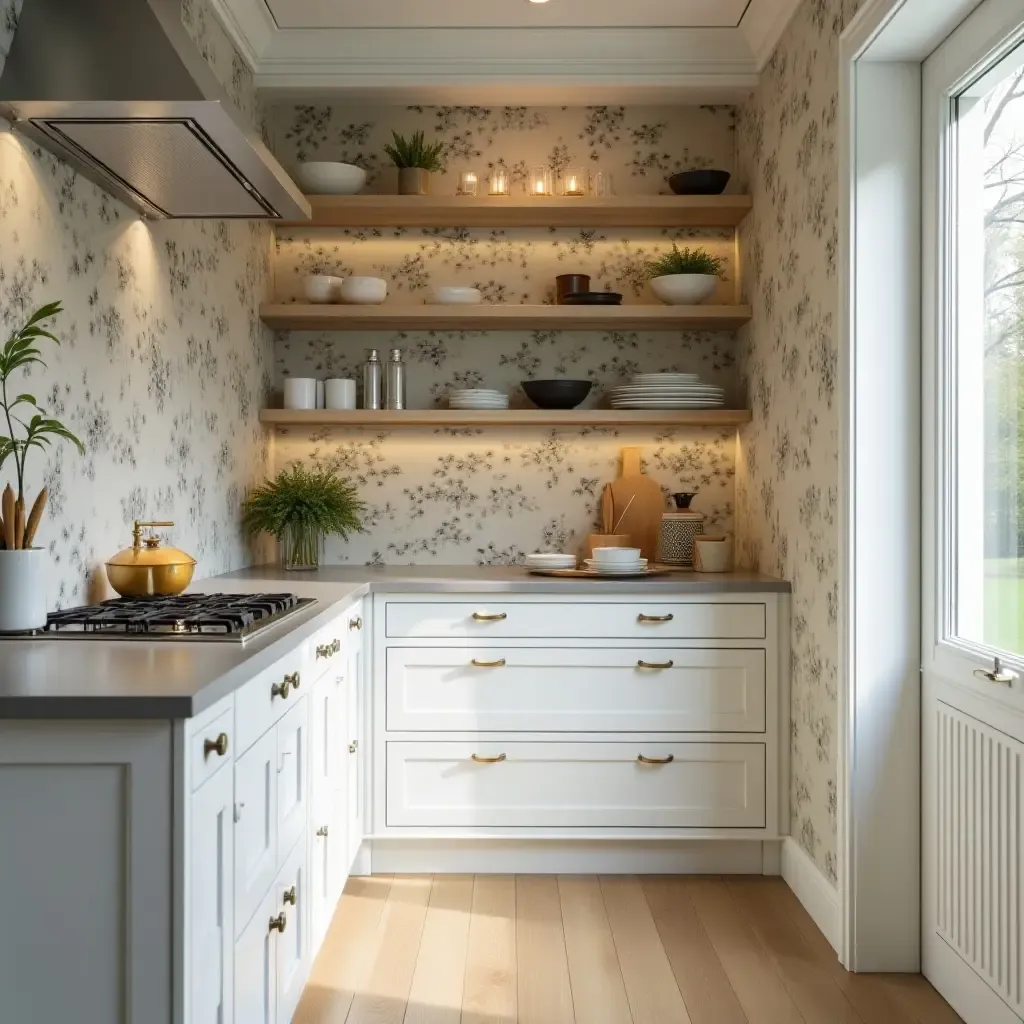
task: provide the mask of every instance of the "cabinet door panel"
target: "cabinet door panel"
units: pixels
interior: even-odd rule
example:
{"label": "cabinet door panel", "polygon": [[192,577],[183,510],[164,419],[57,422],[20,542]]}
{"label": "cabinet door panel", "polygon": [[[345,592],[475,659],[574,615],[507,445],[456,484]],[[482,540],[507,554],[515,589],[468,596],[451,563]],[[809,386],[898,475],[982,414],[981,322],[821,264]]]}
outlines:
{"label": "cabinet door panel", "polygon": [[280,893],[272,886],[259,904],[252,918],[236,943],[234,961],[235,977],[235,1021],[239,1024],[278,1024],[277,962],[277,932],[269,930],[270,919],[279,913]]}
{"label": "cabinet door panel", "polygon": [[275,732],[271,730],[257,741],[235,764],[235,801],[236,807],[234,888],[235,894],[235,933],[239,934],[246,925],[272,882],[277,869],[278,776]]}
{"label": "cabinet door panel", "polygon": [[233,1019],[233,963],[234,941],[232,905],[234,897],[233,872],[233,780],[231,771],[221,771],[190,797],[190,827],[188,843],[188,876],[189,882],[188,933],[190,1024],[229,1024]]}
{"label": "cabinet door panel", "polygon": [[275,882],[274,891],[279,901],[279,909],[275,912],[284,915],[285,929],[275,934],[277,983],[277,1021],[281,1024],[291,1021],[306,981],[310,964],[309,912],[305,855],[305,844],[300,842],[292,853]]}
{"label": "cabinet door panel", "polygon": [[292,850],[305,828],[308,809],[308,733],[307,702],[304,698],[290,710],[280,721],[276,729],[277,739],[277,823],[279,860]]}
{"label": "cabinet door panel", "polygon": [[364,664],[361,636],[352,635],[347,661],[348,734],[349,740],[344,752],[348,760],[347,771],[347,830],[348,848],[345,860],[346,874],[359,851],[364,833],[364,765],[367,752],[362,731],[364,711],[364,682],[362,676]]}

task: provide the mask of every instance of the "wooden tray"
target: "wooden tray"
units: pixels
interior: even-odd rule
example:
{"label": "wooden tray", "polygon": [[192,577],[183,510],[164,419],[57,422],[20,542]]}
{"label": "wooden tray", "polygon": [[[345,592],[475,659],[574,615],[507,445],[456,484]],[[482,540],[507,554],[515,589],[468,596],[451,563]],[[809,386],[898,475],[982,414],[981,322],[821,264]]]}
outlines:
{"label": "wooden tray", "polygon": [[573,579],[608,580],[619,579],[632,579],[656,577],[671,574],[673,570],[665,568],[648,568],[636,572],[600,574],[578,569],[542,569],[528,568],[526,572],[536,575]]}

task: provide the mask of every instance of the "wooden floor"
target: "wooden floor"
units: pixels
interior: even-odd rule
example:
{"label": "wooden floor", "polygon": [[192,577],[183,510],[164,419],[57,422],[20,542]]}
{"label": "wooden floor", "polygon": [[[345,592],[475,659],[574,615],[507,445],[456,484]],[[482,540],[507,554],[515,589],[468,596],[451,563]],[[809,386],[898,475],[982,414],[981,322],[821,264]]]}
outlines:
{"label": "wooden floor", "polygon": [[294,1020],[296,1024],[728,1024],[832,1024],[950,1024],[961,1020],[921,976],[850,975],[840,967],[830,946],[781,879],[755,877],[443,876],[356,877],[350,880]]}

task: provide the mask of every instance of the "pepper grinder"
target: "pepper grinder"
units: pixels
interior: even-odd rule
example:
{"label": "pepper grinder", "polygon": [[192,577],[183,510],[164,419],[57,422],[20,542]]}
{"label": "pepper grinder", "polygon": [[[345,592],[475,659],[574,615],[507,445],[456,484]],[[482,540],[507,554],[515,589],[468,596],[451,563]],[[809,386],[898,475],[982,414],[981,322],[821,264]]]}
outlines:
{"label": "pepper grinder", "polygon": [[384,393],[385,403],[385,408],[389,410],[403,410],[405,406],[406,367],[402,359],[401,350],[397,348],[391,350],[391,356],[387,364]]}
{"label": "pepper grinder", "polygon": [[377,349],[368,349],[368,359],[362,365],[362,385],[363,409],[381,410],[382,380],[382,368]]}

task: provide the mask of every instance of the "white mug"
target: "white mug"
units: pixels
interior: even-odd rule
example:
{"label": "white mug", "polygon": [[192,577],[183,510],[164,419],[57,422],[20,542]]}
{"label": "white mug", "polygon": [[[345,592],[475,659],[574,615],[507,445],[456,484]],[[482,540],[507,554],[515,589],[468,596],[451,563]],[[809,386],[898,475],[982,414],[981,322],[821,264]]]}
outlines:
{"label": "white mug", "polygon": [[298,378],[290,377],[284,379],[284,409],[317,409],[317,380],[312,378]]}
{"label": "white mug", "polygon": [[729,572],[732,568],[733,545],[731,536],[711,536],[699,535],[694,538],[694,569],[698,572],[714,573],[719,572]]}
{"label": "white mug", "polygon": [[344,410],[351,410],[356,408],[356,381],[352,379],[328,379],[325,383],[325,401],[327,409]]}

